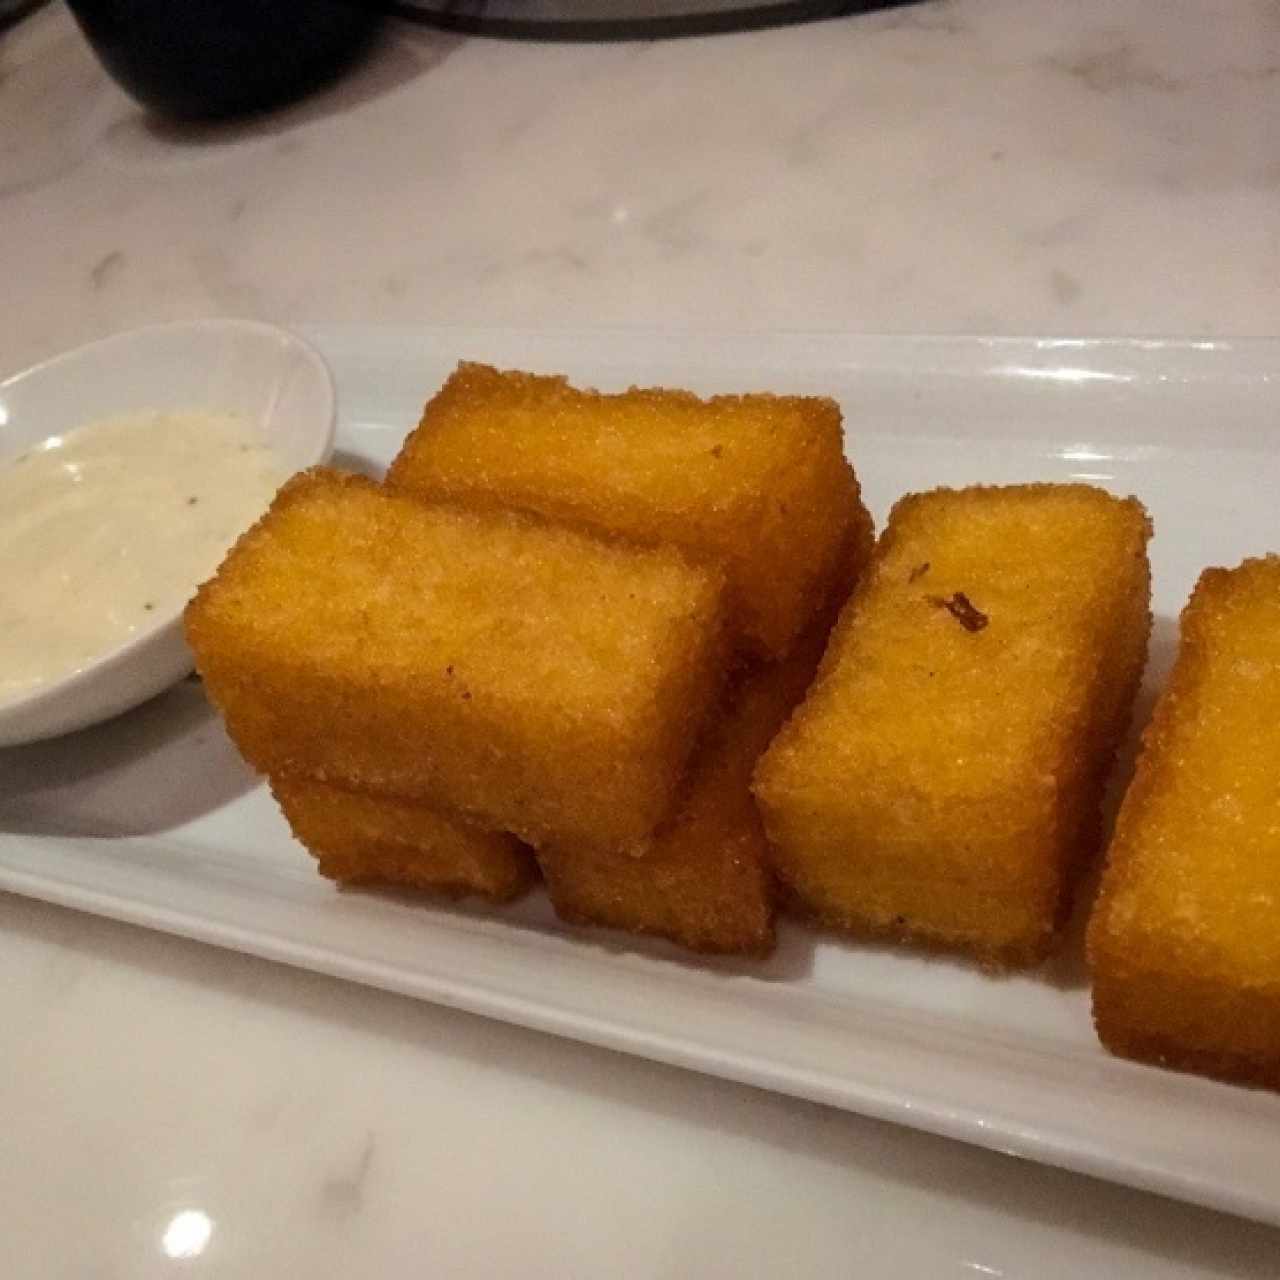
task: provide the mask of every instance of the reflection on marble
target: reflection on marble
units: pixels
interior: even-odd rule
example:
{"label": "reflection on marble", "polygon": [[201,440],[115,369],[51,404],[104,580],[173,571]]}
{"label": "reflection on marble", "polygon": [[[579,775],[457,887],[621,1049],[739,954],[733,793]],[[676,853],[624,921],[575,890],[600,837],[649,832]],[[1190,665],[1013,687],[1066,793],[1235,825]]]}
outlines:
{"label": "reflection on marble", "polygon": [[197,1209],[184,1209],[175,1214],[167,1225],[161,1238],[162,1251],[168,1258],[179,1260],[195,1258],[205,1251],[213,1232],[213,1221],[204,1211]]}

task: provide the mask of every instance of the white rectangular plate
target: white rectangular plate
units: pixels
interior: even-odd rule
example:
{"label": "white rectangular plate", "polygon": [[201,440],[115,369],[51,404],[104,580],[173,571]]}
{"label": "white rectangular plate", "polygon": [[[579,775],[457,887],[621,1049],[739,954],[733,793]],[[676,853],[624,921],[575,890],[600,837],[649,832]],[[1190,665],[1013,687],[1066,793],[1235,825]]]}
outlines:
{"label": "white rectangular plate", "polygon": [[[500,913],[443,907],[387,893],[339,892],[316,875],[260,784],[243,768],[193,682],[110,724],[52,743],[0,753],[0,887],[878,1117],[1280,1224],[1280,1097],[1117,1061],[1099,1049],[1092,1030],[1076,925],[1065,953],[1034,975],[992,978],[959,961],[832,939],[786,924],[777,954],[764,964],[689,961],[667,947],[560,925],[541,894]],[[342,396],[338,462],[376,471],[391,458],[426,398],[460,357],[566,374],[607,389],[651,382],[705,391],[758,389],[831,393],[845,409],[850,450],[878,520],[901,492],[944,484],[1083,478],[1144,499],[1156,521],[1154,654],[1141,714],[1172,655],[1177,615],[1200,568],[1280,548],[1274,501],[1280,479],[1280,342],[1167,342],[513,333],[459,330],[411,333],[323,329],[311,333],[333,364]]]}

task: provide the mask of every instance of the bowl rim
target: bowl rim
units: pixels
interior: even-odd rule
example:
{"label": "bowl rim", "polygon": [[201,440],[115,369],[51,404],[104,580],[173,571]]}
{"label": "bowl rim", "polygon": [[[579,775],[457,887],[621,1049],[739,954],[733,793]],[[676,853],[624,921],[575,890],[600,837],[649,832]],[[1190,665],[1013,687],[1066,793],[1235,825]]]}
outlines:
{"label": "bowl rim", "polygon": [[[318,377],[327,401],[327,420],[312,465],[316,465],[331,455],[336,435],[337,393],[333,372],[318,347],[289,328],[260,320],[213,316],[153,323],[108,334],[51,355],[12,374],[0,378],[0,393],[29,377],[55,373],[60,366],[71,363],[91,351],[185,330],[254,333],[265,339],[280,341],[303,355]],[[38,713],[42,704],[75,694],[76,690],[119,667],[135,649],[167,639],[165,632],[180,631],[184,605],[174,614],[161,615],[118,644],[94,657],[90,662],[56,680],[10,698],[0,695],[0,749],[72,732],[123,712],[108,713],[62,729],[7,740],[4,734],[5,723],[24,714]]]}

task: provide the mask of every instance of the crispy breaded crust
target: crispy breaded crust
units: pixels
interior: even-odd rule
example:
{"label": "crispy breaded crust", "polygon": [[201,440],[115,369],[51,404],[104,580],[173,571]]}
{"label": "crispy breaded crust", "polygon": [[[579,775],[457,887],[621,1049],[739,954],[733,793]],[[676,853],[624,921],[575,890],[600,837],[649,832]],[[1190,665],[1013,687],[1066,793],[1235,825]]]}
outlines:
{"label": "crispy breaded crust", "polygon": [[1028,485],[913,494],[898,502],[860,586],[843,612],[810,694],[760,762],[755,781],[777,872],[814,915],[839,928],[957,948],[997,966],[1031,964],[1046,954],[1065,912],[1077,866],[1097,842],[1099,798],[1144,665],[1149,625],[1148,519],[1141,505],[1083,485]]}
{"label": "crispy breaded crust", "polygon": [[485,365],[462,363],[424,410],[419,428],[410,435],[388,473],[388,483],[433,498],[518,509],[650,545],[670,544],[727,567],[730,626],[742,644],[767,657],[783,656],[831,588],[851,529],[863,564],[873,543],[872,527],[853,471],[844,457],[840,410],[832,399],[761,394],[701,399],[687,392],[647,388],[610,396],[572,388],[565,378],[499,371]]}
{"label": "crispy breaded crust", "polygon": [[1183,614],[1178,658],[1145,733],[1136,775],[1122,803],[1088,937],[1095,1025],[1104,1044],[1116,1054],[1229,1079],[1280,1087],[1280,761],[1280,556],[1246,561],[1234,570],[1208,569],[1202,575]]}
{"label": "crispy breaded crust", "polygon": [[683,799],[643,849],[626,852],[549,845],[537,854],[556,911],[568,921],[661,936],[697,952],[763,954],[774,945],[775,888],[767,857],[763,828],[749,786],[753,766],[787,715],[800,700],[816,668],[825,640],[825,631],[802,640],[784,662],[761,666],[739,677],[695,755]]}
{"label": "crispy breaded crust", "polygon": [[692,565],[677,551],[611,544],[525,516],[435,506],[322,467],[296,477],[283,488],[268,514],[240,540],[186,610],[187,635],[208,691],[245,758],[265,774],[310,777],[354,790],[416,799],[534,843],[556,837],[619,846],[645,838],[667,812],[693,745],[717,696],[723,670],[722,577],[711,568]]}
{"label": "crispy breaded crust", "polygon": [[318,861],[320,873],[343,884],[387,883],[420,889],[451,898],[472,895],[496,902],[510,901],[526,891],[538,877],[532,851],[509,834],[481,831],[418,802],[356,793],[306,778],[271,778],[271,789],[295,836]]}

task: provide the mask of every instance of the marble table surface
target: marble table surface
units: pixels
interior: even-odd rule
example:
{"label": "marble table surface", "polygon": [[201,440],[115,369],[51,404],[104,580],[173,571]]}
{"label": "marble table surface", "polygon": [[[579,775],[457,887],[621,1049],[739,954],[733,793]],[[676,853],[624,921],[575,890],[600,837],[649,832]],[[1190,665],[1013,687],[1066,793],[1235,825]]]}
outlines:
{"label": "marble table surface", "polygon": [[[319,96],[250,124],[185,129],[149,120],[103,77],[62,8],[50,6],[0,38],[0,373],[99,334],[159,319],[228,313],[282,321],[546,327],[1232,335],[1280,332],[1280,6],[1273,0],[946,0],[881,14],[739,36],[605,45],[516,44],[393,27],[364,64]],[[927,1136],[7,896],[0,901],[0,1206],[6,1276],[123,1278],[171,1275],[692,1276],[845,1275],[898,1277],[1269,1276],[1280,1274],[1280,1232]]]}

